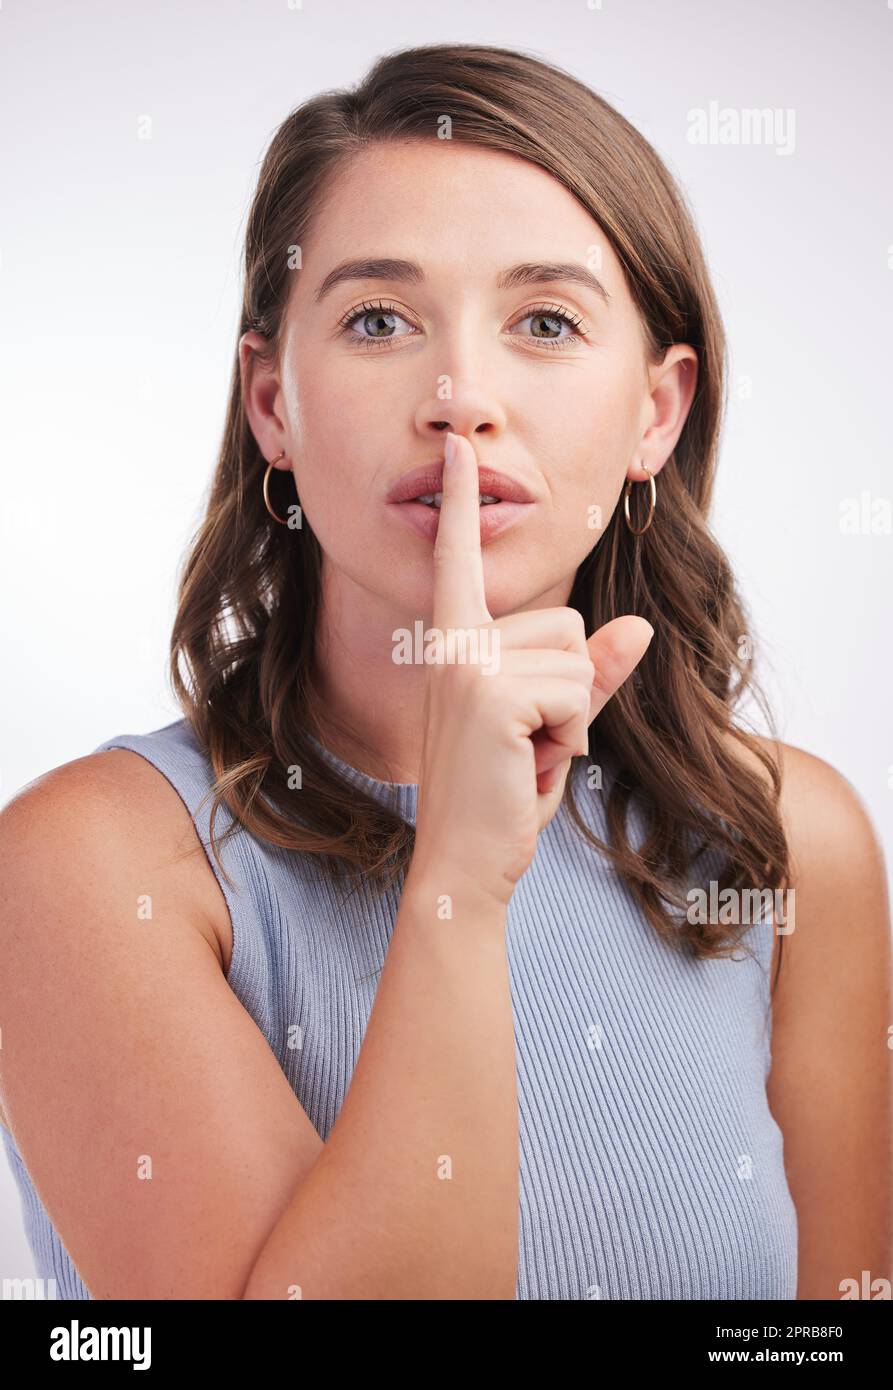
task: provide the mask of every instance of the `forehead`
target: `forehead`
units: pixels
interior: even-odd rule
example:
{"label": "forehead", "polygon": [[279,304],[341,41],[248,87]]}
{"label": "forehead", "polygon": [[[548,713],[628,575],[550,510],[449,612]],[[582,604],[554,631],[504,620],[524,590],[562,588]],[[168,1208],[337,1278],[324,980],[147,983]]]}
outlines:
{"label": "forehead", "polygon": [[304,264],[320,273],[310,276],[317,282],[335,262],[351,256],[366,255],[401,257],[419,262],[431,278],[440,271],[490,279],[506,265],[529,260],[579,261],[595,268],[611,293],[623,294],[620,265],[602,229],[580,202],[550,173],[519,157],[433,136],[430,140],[375,144],[344,160],[332,177],[303,245]]}

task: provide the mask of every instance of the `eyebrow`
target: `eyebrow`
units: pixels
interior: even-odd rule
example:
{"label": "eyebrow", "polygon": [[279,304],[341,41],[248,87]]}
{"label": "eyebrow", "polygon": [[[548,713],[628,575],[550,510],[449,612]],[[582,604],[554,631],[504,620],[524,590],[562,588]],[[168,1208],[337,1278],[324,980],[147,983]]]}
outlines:
{"label": "eyebrow", "polygon": [[[497,276],[496,285],[499,290],[516,288],[523,285],[568,282],[578,284],[593,291],[608,304],[610,295],[597,277],[586,266],[573,262],[525,262],[509,267]],[[316,292],[315,298],[318,303],[337,285],[346,281],[378,279],[417,284],[425,280],[423,269],[416,262],[390,258],[346,260],[334,268],[323,280]]]}

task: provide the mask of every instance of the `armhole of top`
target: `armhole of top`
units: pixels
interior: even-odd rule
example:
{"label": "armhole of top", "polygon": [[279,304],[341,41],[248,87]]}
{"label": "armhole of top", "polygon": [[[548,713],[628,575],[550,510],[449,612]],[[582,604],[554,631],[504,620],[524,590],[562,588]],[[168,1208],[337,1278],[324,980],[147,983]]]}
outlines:
{"label": "armhole of top", "polygon": [[210,815],[213,798],[204,767],[196,764],[201,755],[198,749],[189,749],[178,743],[175,751],[153,740],[153,735],[120,735],[102,744],[92,751],[102,752],[120,748],[136,753],[155,768],[176,792],[187,811],[197,837],[223,894],[230,918],[232,937],[231,958],[224,976],[229,984],[240,969],[244,945],[244,929],[253,911],[247,886],[257,875],[247,836],[241,826],[222,845],[219,839],[234,821],[224,802],[219,804],[215,818],[215,837],[221,861],[233,882],[229,884],[222,874],[210,843]]}

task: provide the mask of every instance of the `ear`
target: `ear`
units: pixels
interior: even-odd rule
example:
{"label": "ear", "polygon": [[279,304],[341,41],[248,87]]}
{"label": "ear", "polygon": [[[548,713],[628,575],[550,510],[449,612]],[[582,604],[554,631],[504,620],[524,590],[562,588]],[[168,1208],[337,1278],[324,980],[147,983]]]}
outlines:
{"label": "ear", "polygon": [[687,344],[675,344],[669,348],[662,361],[648,369],[650,395],[646,404],[648,422],[639,440],[626,475],[634,482],[647,481],[649,472],[656,477],[672,453],[682,431],[695,394],[698,372],[698,358],[696,350]]}
{"label": "ear", "polygon": [[[252,329],[241,335],[238,345],[238,355],[243,407],[250,427],[261,453],[268,459],[277,460],[274,466],[280,470],[289,470],[292,466],[287,457],[288,447],[288,436],[284,421],[276,409],[281,387],[269,340]],[[284,452],[286,457],[278,458]]]}

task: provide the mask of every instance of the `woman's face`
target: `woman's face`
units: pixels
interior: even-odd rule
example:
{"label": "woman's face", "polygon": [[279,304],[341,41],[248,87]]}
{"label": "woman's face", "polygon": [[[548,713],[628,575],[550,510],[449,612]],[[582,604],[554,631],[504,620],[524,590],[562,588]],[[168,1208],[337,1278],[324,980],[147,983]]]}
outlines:
{"label": "woman's face", "polygon": [[[279,370],[244,376],[257,334],[243,337],[243,389],[252,429],[265,456],[292,466],[302,510],[324,553],[324,589],[355,602],[360,598],[405,624],[432,616],[434,544],[411,528],[387,500],[390,489],[406,472],[441,459],[446,428],[469,438],[480,464],[521,482],[534,499],[512,526],[482,544],[487,598],[492,616],[566,602],[575,572],[607,526],[626,477],[643,480],[642,458],[656,475],[677,440],[694,388],[693,349],[674,347],[657,368],[647,367],[641,325],[617,259],[599,226],[554,178],[520,158],[444,139],[369,147],[346,164],[333,183],[302,249],[286,314]],[[346,263],[376,259],[414,263],[412,278],[386,266],[331,283],[331,273]],[[508,273],[516,266],[550,264],[559,270]],[[636,516],[644,516],[648,489],[642,488]],[[576,267],[582,279],[572,278],[560,265]]]}

